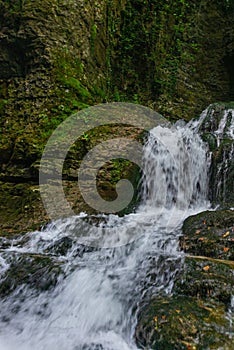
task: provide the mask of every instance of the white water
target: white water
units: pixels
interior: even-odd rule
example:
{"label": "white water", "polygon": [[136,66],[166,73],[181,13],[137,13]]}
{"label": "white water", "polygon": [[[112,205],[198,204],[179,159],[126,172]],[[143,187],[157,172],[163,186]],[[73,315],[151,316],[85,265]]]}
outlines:
{"label": "white water", "polygon": [[217,143],[218,147],[220,145],[220,141],[224,136],[225,130],[227,123],[228,116],[231,115],[231,119],[230,124],[227,131],[227,135],[233,139],[234,139],[234,110],[230,109],[228,109],[224,111],[224,114],[222,119],[221,119],[217,130],[214,132],[217,137]]}
{"label": "white water", "polygon": [[[215,179],[213,185],[213,192],[215,193],[215,197],[221,200],[226,201],[228,192],[227,186],[228,180],[231,175],[230,170],[233,162],[234,156],[234,143],[232,142],[229,147],[223,147],[225,142],[221,142],[226,139],[230,141],[234,139],[234,109],[227,109],[223,111],[223,115],[219,122],[219,124],[216,130],[211,130],[216,139],[217,145],[219,148],[220,155],[216,165],[217,171],[216,169]],[[212,121],[212,117],[215,111],[211,104],[210,118]],[[215,153],[218,154],[218,152]]]}
{"label": "white water", "polygon": [[[29,253],[47,254],[55,244],[66,237],[72,239],[72,245],[64,255],[53,257],[62,263],[66,278],[62,278],[54,290],[38,294],[24,285],[17,289],[12,295],[1,302],[0,343],[0,350],[93,350],[132,350],[137,349],[134,339],[134,331],[136,323],[138,307],[142,299],[161,293],[170,293],[173,285],[173,280],[183,261],[183,253],[179,251],[178,240],[181,233],[180,228],[183,221],[187,216],[203,210],[209,206],[207,199],[207,171],[209,164],[206,149],[199,137],[191,131],[195,126],[190,123],[190,127],[168,129],[160,127],[153,129],[145,147],[144,158],[143,201],[137,212],[121,218],[114,215],[100,217],[101,223],[95,226],[83,235],[88,240],[87,234],[101,236],[103,225],[109,228],[108,246],[111,241],[117,248],[89,249],[80,254],[80,234],[85,231],[86,214],[60,221],[47,227],[44,231],[29,233],[26,237],[10,242],[0,260],[3,272],[7,269],[13,256]],[[124,246],[124,242],[132,242]]]}

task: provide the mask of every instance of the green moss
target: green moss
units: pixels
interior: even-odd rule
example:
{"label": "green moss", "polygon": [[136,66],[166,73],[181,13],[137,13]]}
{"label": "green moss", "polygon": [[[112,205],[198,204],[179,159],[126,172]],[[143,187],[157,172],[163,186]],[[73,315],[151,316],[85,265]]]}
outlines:
{"label": "green moss", "polygon": [[[181,58],[185,59],[184,52],[186,48],[186,43],[182,37],[184,33],[188,31],[188,24],[185,19],[189,14],[192,7],[188,1],[172,3],[170,7],[166,2],[160,3],[157,1],[145,1],[144,3],[139,1],[136,2],[128,1],[123,12],[123,21],[121,27],[121,37],[118,43],[118,49],[117,58],[115,62],[117,70],[114,73],[115,86],[119,89],[124,79],[126,86],[126,94],[129,100],[132,100],[134,95],[138,95],[143,102],[147,98],[152,98],[149,94],[149,88],[154,98],[164,93],[171,95],[175,94],[177,79],[178,69],[181,63]],[[193,42],[192,50],[187,50],[190,62],[194,60],[193,51],[198,50],[198,43]],[[113,36],[116,36],[112,28]]]}
{"label": "green moss", "polygon": [[27,184],[19,184],[13,185],[8,183],[0,182],[1,185],[0,190],[1,203],[0,206],[1,217],[0,224],[8,220],[13,220],[17,218],[20,214],[24,214],[25,210],[34,204],[32,203],[37,200],[39,196],[38,192],[34,191],[31,187],[33,185]]}
{"label": "green moss", "polygon": [[227,108],[234,109],[234,101],[233,101],[226,103],[225,106]]}
{"label": "green moss", "polygon": [[48,290],[56,285],[59,277],[61,278],[62,273],[61,264],[55,261],[51,257],[41,255],[25,254],[20,255],[22,256],[18,256],[16,260],[12,262],[10,267],[4,275],[2,276],[0,284],[0,295],[3,297],[10,294],[17,288],[22,285],[29,285],[33,289],[40,292]]}
{"label": "green moss", "polygon": [[181,247],[184,251],[193,255],[201,255],[212,258],[230,260],[234,260],[234,248],[232,242],[234,233],[232,229],[234,218],[234,211],[230,210],[221,210],[217,211],[207,211],[188,218],[184,221],[183,228],[183,235],[180,239],[180,243]]}
{"label": "green moss", "polygon": [[205,133],[201,135],[202,140],[207,143],[208,143],[210,151],[214,151],[217,147],[217,141],[215,136],[211,133]]}
{"label": "green moss", "polygon": [[227,309],[231,303],[232,292],[234,287],[233,270],[233,266],[219,260],[202,258],[193,258],[187,257],[182,270],[177,278],[173,289],[175,294],[186,295],[201,298],[205,300],[215,299],[224,303]]}
{"label": "green moss", "polygon": [[95,46],[95,44],[97,36],[97,26],[94,22],[91,27],[90,40],[91,50],[92,54],[94,54]]}
{"label": "green moss", "polygon": [[[101,167],[97,175],[97,187],[100,194],[105,200],[110,201],[116,199],[116,184],[122,179],[128,179],[132,184],[134,188],[134,196],[128,207],[123,211],[117,214],[123,215],[134,210],[139,201],[139,184],[141,176],[140,169],[136,165],[125,159],[111,159]],[[123,137],[127,137],[135,135],[135,138],[140,140],[142,136],[137,129],[133,130],[132,128],[116,125],[104,125],[88,131],[79,138],[71,148],[68,153],[64,166],[64,174],[69,177],[69,174],[74,173],[74,171],[79,165],[84,155],[91,149],[98,145],[98,144],[113,137],[113,135]],[[108,159],[109,154],[108,149],[106,155]],[[79,158],[77,158],[77,154],[79,154]]]}
{"label": "green moss", "polygon": [[4,99],[0,99],[0,113],[1,115],[4,111],[5,106],[8,102],[8,100]]}
{"label": "green moss", "polygon": [[146,348],[168,350],[183,350],[192,349],[196,350],[224,348],[228,350],[232,350],[232,340],[228,334],[228,329],[231,333],[231,326],[226,316],[224,305],[211,300],[206,302],[192,298],[180,296],[181,297],[161,297],[153,300],[141,311],[136,333],[139,346]]}

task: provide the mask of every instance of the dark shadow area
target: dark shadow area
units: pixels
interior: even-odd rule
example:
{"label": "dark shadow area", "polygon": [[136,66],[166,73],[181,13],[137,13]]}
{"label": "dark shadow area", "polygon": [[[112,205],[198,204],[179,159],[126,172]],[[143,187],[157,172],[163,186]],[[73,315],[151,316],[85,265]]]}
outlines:
{"label": "dark shadow area", "polygon": [[1,44],[0,49],[2,53],[1,55],[0,68],[0,78],[3,79],[8,79],[14,77],[25,77],[26,74],[25,69],[26,63],[26,59],[25,55],[26,49],[25,44],[16,41],[10,44],[5,44],[4,46],[4,40]]}
{"label": "dark shadow area", "polygon": [[230,55],[225,56],[224,61],[225,67],[228,73],[229,78],[230,90],[229,100],[234,100],[234,53],[228,54]]}

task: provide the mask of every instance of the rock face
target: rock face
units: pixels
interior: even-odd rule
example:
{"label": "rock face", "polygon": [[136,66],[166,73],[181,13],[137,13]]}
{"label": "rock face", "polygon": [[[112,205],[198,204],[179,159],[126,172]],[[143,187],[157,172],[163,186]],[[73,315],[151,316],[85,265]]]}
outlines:
{"label": "rock face", "polygon": [[[21,217],[31,222],[36,212],[41,213],[41,220],[46,218],[38,195],[38,170],[41,154],[48,139],[54,129],[65,119],[73,113],[89,105],[109,101],[131,101],[149,105],[167,117],[191,119],[213,100],[232,100],[234,87],[233,62],[233,1],[205,1],[201,4],[193,4],[189,1],[172,1],[169,6],[168,1],[148,0],[144,1],[120,0],[122,1],[108,0],[97,1],[53,0],[32,1],[26,0],[0,0],[0,154],[0,179],[7,190],[1,198],[0,212],[4,212],[6,206],[12,221],[16,221],[10,205],[11,201],[6,194],[18,196],[19,191],[15,188],[15,184],[28,182],[30,186],[21,191],[21,196],[27,197],[30,191],[29,201],[35,212],[29,212],[27,202],[18,207]],[[69,158],[69,168],[75,168],[89,148],[98,140],[94,134],[77,142],[76,155]],[[74,189],[74,185],[70,182],[66,189],[78,211],[84,204],[81,197]],[[113,186],[104,176],[101,182],[101,192],[108,186],[107,195],[112,199],[114,195]],[[103,139],[110,134],[110,130],[105,130],[98,133]],[[230,202],[231,195],[228,189],[225,200]],[[115,165],[114,172],[121,173]],[[211,178],[217,178],[215,171]],[[228,186],[232,186],[232,176]]]}
{"label": "rock face", "polygon": [[214,206],[220,205],[222,207],[230,207],[234,206],[234,113],[233,104],[216,103],[209,106],[207,110],[204,113],[204,118],[198,130],[202,137],[209,145],[210,151],[212,152],[210,172],[210,199]]}
{"label": "rock face", "polygon": [[1,25],[0,40],[0,127],[2,135],[0,141],[0,174],[4,181],[20,181],[24,179],[37,181],[37,164],[49,135],[66,117],[86,106],[107,101],[134,101],[152,106],[159,112],[171,118],[192,118],[210,103],[216,100],[231,100],[234,91],[233,64],[234,51],[233,30],[233,1],[205,1],[201,4],[193,4],[189,1],[172,1],[169,5],[166,1],[147,0],[143,2],[127,0],[116,1],[52,0],[34,1],[24,0],[0,0],[0,21]]}
{"label": "rock face", "polygon": [[80,1],[62,1],[44,0],[39,3],[35,1],[9,1],[0,1],[0,19],[1,25],[0,48],[0,82],[1,116],[0,123],[2,134],[0,143],[1,155],[0,163],[2,176],[24,178],[37,179],[37,172],[30,166],[39,159],[44,145],[52,131],[64,119],[84,106],[102,101],[105,95],[104,90],[106,83],[106,58],[107,40],[106,35],[105,1],[92,2]]}
{"label": "rock face", "polygon": [[215,101],[228,101],[233,100],[233,89],[234,85],[233,74],[234,59],[233,50],[233,1],[225,1],[221,2],[217,0],[197,2],[186,1],[160,1],[156,0],[144,1],[134,1],[128,0],[122,12],[122,19],[119,32],[116,27],[117,47],[113,61],[114,80],[116,88],[116,93],[121,99],[122,95],[141,101],[146,101],[157,109],[162,115],[177,118],[189,119],[202,111],[206,106]]}
{"label": "rock face", "polygon": [[[41,1],[1,0],[0,5],[0,21],[1,27],[0,40],[0,179],[2,188],[0,192],[0,225],[4,231],[9,229],[17,223],[18,229],[27,229],[36,222],[48,220],[40,198],[38,184],[38,170],[41,156],[45,145],[53,130],[65,119],[72,114],[90,105],[107,101],[110,90],[111,71],[110,66],[110,43],[111,39],[109,18],[120,17],[120,9],[125,5],[121,2],[70,0],[69,1],[45,0]],[[77,191],[77,167],[84,154],[98,142],[114,134],[123,136],[130,131],[112,130],[112,127],[96,131],[78,140],[74,152],[69,154],[64,171],[66,179],[69,178],[69,182],[64,183],[66,193],[77,212],[89,209]],[[115,164],[108,164],[115,178],[110,181],[106,179],[105,170],[100,178],[100,189],[104,197],[115,198],[116,194],[114,186],[123,173],[128,177],[135,176],[135,171],[132,167]],[[139,133],[131,131],[131,138],[136,137]],[[76,169],[76,176],[72,175]]]}

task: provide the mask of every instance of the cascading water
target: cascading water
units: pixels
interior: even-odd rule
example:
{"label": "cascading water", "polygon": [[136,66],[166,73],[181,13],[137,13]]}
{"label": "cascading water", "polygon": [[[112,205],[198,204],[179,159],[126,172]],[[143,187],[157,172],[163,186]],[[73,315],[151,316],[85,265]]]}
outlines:
{"label": "cascading water", "polygon": [[[84,247],[80,243],[80,237],[85,230],[85,220],[93,220],[85,214],[58,221],[48,226],[41,232],[34,232],[12,241],[4,240],[5,248],[2,252],[0,263],[3,279],[13,260],[23,255],[51,256],[61,267],[63,271],[55,288],[40,293],[26,285],[19,286],[1,302],[0,350],[7,350],[50,350],[54,349],[63,350],[124,350],[137,349],[134,338],[138,307],[142,299],[162,293],[170,293],[173,285],[173,280],[183,261],[183,255],[178,246],[178,238],[181,233],[180,228],[183,221],[187,216],[203,210],[209,206],[207,199],[207,175],[209,162],[207,150],[199,136],[192,131],[194,124],[190,124],[189,127],[176,126],[169,128],[159,126],[152,130],[144,149],[144,172],[142,190],[142,202],[136,213],[120,217],[113,215],[96,217],[90,232],[83,234],[98,237],[102,235],[103,227],[110,230],[110,234],[107,238],[115,248]],[[70,241],[66,250],[56,253],[55,247],[66,239]]]}
{"label": "cascading water", "polygon": [[234,161],[234,110],[223,105],[214,104],[209,106],[203,114],[203,120],[197,125],[197,129],[208,142],[213,152],[210,171],[210,181],[212,185],[210,187],[210,198],[214,204],[221,206],[228,207],[232,206],[234,189],[233,185],[234,181],[233,177]]}

